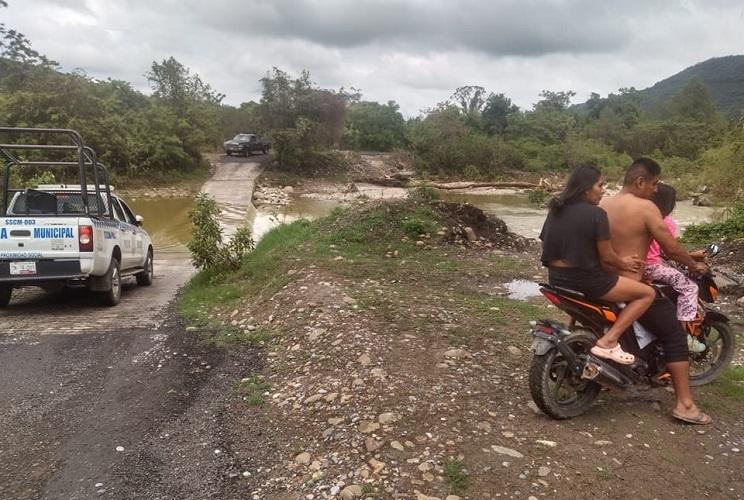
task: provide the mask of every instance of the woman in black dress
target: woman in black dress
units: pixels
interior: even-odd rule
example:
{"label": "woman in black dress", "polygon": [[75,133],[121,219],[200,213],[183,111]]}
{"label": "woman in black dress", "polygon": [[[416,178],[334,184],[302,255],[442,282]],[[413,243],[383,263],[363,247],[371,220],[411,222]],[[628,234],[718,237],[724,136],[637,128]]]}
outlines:
{"label": "woman in black dress", "polygon": [[604,210],[598,206],[604,192],[604,181],[600,170],[595,165],[586,164],[576,167],[571,174],[563,191],[549,202],[549,214],[544,224],[540,237],[543,243],[541,261],[548,268],[549,284],[582,292],[587,298],[626,303],[615,322],[596,343],[591,352],[596,356],[625,364],[633,364],[634,356],[622,350],[617,341],[623,332],[649,308],[656,294],[650,286],[618,275],[620,271],[638,271],[643,265],[643,261],[637,256],[621,258],[616,254],[611,244],[608,218]]}

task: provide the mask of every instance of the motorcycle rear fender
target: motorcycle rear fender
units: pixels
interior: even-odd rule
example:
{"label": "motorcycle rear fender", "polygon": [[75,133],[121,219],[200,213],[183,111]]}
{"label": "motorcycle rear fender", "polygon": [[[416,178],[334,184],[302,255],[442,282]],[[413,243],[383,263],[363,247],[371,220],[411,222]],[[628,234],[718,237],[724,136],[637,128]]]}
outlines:
{"label": "motorcycle rear fender", "polygon": [[531,350],[537,356],[542,356],[546,354],[551,349],[555,347],[555,344],[547,340],[539,338],[535,338],[533,342]]}
{"label": "motorcycle rear fender", "polygon": [[571,366],[577,363],[577,357],[574,351],[563,342],[562,335],[557,333],[549,334],[533,330],[532,334],[534,338],[532,350],[536,355],[541,356],[546,354],[552,349],[558,349]]}

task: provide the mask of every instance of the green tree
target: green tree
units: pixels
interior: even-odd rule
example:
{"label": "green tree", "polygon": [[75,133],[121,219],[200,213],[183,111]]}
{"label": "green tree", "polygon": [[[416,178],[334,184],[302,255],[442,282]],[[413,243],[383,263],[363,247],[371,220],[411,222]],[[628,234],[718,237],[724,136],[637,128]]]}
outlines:
{"label": "green tree", "polygon": [[481,118],[485,129],[488,134],[492,134],[502,135],[506,130],[508,123],[509,116],[519,112],[519,108],[512,103],[511,99],[505,96],[502,93],[496,94],[491,93],[488,98],[481,113]]}
{"label": "green tree", "polygon": [[719,118],[713,101],[707,87],[700,78],[695,77],[691,79],[683,89],[669,99],[666,105],[666,114],[671,117],[704,122],[712,122]]}
{"label": "green tree", "polygon": [[367,101],[350,105],[346,117],[346,126],[343,138],[343,144],[351,149],[377,151],[388,151],[404,145],[406,132],[405,121],[399,110],[398,104],[393,101],[383,104]]}

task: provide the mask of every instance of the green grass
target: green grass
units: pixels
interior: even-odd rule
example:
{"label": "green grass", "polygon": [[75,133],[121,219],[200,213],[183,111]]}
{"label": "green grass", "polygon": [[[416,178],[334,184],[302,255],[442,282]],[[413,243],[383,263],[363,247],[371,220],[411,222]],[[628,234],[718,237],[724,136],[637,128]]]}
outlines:
{"label": "green grass", "polygon": [[270,384],[266,383],[260,375],[253,375],[252,376],[238,381],[234,384],[235,391],[251,406],[260,406],[264,404],[264,393],[270,390],[271,388]]}
{"label": "green grass", "polygon": [[604,481],[612,480],[613,476],[612,468],[608,466],[603,467],[595,467],[594,470],[596,477]]}
{"label": "green grass", "polygon": [[451,458],[444,463],[444,474],[451,492],[456,493],[461,492],[466,489],[469,483],[469,474],[459,459]]}

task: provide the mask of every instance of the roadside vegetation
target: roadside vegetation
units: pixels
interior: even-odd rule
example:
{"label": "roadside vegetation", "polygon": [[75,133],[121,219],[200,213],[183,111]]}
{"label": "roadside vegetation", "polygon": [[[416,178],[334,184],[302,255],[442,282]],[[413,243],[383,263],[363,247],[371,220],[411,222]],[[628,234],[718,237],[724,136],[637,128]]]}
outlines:
{"label": "roadside vegetation", "polygon": [[[23,35],[0,24],[0,123],[10,127],[65,127],[79,130],[120,182],[131,178],[168,179],[206,171],[205,151],[220,151],[222,141],[238,132],[254,131],[272,140],[274,167],[306,176],[345,171],[349,160],[339,150],[408,152],[419,175],[458,180],[499,180],[524,170],[540,176],[560,175],[580,161],[595,160],[614,181],[634,156],[647,155],[658,159],[682,196],[706,186],[719,201],[735,199],[744,188],[744,125],[739,111],[726,108],[722,116],[703,80],[696,78],[666,99],[649,106],[648,96],[633,88],[623,88],[605,97],[595,93],[583,104],[571,104],[575,94],[572,90],[544,90],[531,109],[520,109],[504,94],[473,85],[458,87],[449,99],[408,120],[403,117],[396,102],[379,103],[366,100],[357,88],[324,89],[316,86],[307,70],[296,76],[274,67],[261,79],[261,99],[232,106],[223,103],[224,96],[173,57],[153,62],[146,74],[153,93],[148,96],[136,90],[127,81],[91,79],[81,71],[62,74],[57,64],[35,51]],[[726,58],[708,64],[736,64]],[[716,94],[716,101],[732,104]]]}

